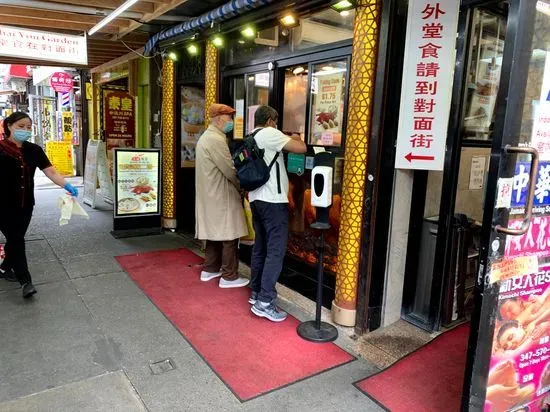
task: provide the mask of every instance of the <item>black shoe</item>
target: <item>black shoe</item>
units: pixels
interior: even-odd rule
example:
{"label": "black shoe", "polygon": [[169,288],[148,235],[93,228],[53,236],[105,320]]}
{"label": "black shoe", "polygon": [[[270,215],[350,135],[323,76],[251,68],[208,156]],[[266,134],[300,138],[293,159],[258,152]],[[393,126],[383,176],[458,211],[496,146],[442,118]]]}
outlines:
{"label": "black shoe", "polygon": [[5,270],[0,269],[0,279],[3,279],[10,282],[16,282],[17,280],[17,278],[15,274],[11,269]]}
{"label": "black shoe", "polygon": [[22,295],[23,293],[23,298],[27,299],[31,297],[35,294],[37,293],[37,291],[33,285],[31,284],[33,283],[28,283],[24,285],[23,285],[22,289],[23,289]]}

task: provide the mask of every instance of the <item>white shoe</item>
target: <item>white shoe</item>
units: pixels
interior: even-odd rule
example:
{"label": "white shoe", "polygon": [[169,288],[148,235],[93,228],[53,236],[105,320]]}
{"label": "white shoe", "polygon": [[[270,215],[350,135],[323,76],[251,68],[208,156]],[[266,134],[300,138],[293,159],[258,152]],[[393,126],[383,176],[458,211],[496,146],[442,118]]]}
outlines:
{"label": "white shoe", "polygon": [[201,274],[201,278],[200,276],[201,281],[206,282],[221,276],[221,273],[213,273],[202,271]]}
{"label": "white shoe", "polygon": [[221,288],[235,288],[244,287],[248,285],[250,281],[248,278],[240,277],[236,279],[231,281],[226,280],[222,278],[220,279],[219,286]]}

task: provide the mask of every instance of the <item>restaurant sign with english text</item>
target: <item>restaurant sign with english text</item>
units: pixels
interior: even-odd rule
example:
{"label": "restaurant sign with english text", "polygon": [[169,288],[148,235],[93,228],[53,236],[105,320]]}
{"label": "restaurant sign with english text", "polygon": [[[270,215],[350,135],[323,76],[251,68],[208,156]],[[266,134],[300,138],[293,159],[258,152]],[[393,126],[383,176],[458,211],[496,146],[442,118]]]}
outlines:
{"label": "restaurant sign with english text", "polygon": [[4,56],[65,63],[78,65],[87,66],[88,62],[87,53],[87,42],[86,37],[81,36],[53,33],[19,28],[0,25],[0,56]]}
{"label": "restaurant sign with english text", "polygon": [[395,167],[399,169],[443,170],[448,121],[451,101],[452,76],[455,59],[455,47],[460,1],[410,0],[409,5],[400,112]]}

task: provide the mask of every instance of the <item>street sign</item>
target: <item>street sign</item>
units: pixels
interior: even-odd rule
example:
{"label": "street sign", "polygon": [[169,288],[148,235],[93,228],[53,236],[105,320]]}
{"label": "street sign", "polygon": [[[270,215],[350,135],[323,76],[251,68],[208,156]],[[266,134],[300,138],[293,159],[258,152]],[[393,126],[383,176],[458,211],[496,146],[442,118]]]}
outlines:
{"label": "street sign", "polygon": [[460,0],[453,0],[437,2],[432,0],[411,0],[409,4],[405,54],[395,167],[399,169],[443,170],[448,121],[451,101],[452,77],[455,58],[454,53]]}

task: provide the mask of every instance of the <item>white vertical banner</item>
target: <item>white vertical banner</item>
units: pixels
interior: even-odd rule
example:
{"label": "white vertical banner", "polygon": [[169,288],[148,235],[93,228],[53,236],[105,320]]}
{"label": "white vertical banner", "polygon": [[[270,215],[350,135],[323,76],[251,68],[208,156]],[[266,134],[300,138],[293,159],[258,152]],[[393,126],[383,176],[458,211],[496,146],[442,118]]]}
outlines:
{"label": "white vertical banner", "polygon": [[460,0],[447,0],[438,2],[434,0],[409,0],[404,62],[395,167],[399,169],[443,170],[448,123],[452,91],[456,40]]}

